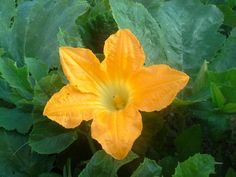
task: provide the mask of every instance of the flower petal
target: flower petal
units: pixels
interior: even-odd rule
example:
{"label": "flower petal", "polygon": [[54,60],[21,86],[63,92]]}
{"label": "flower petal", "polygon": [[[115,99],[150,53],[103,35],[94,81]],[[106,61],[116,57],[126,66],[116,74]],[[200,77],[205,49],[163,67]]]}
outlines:
{"label": "flower petal", "polygon": [[134,91],[133,95],[133,99],[134,103],[138,108],[139,110],[144,111],[150,112],[154,111],[158,111],[166,107],[171,104],[174,99],[179,91],[185,87],[189,80],[189,76],[182,72],[171,68],[167,65],[154,65],[149,67],[145,67],[139,72],[132,77],[130,81]]}
{"label": "flower petal", "polygon": [[123,30],[120,30],[116,33],[110,36],[105,42],[104,48],[104,52],[105,58],[103,62],[103,66],[105,67],[111,78],[122,78],[125,76],[127,77],[131,73],[136,70],[141,68],[144,63],[145,55],[143,50],[138,40],[130,31],[126,29],[121,29]]}
{"label": "flower petal", "polygon": [[74,85],[78,87],[81,91],[85,92],[89,92],[96,93],[96,89],[97,87],[105,77],[100,67],[100,62],[92,52],[91,50],[86,49],[82,48],[62,47],[59,49],[60,53],[60,57],[62,66],[64,73],[69,81],[71,85]]}
{"label": "flower petal", "polygon": [[120,160],[124,158],[128,153],[131,149],[134,142],[141,133],[142,127],[142,125],[141,114],[131,106],[130,107],[125,109],[121,111],[110,112],[106,111],[101,112],[101,111],[96,114],[96,117],[93,121],[91,126],[92,136],[95,139],[102,145],[102,147],[105,151],[116,159]]}
{"label": "flower petal", "polygon": [[90,94],[86,93],[82,93],[77,89],[73,86],[69,85],[63,87],[60,91],[54,94],[47,103],[44,109],[44,110],[43,114],[48,117],[52,120],[55,121],[66,128],[73,128],[79,125],[82,121],[83,120],[89,120],[93,118],[94,116],[93,111],[95,107],[99,104],[95,101],[97,100],[97,96]]}

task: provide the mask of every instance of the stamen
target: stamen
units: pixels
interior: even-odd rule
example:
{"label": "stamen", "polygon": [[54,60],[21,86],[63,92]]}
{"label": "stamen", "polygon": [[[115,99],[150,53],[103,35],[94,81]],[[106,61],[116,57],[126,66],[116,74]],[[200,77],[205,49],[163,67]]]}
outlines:
{"label": "stamen", "polygon": [[118,110],[123,109],[126,105],[127,100],[123,100],[125,99],[121,97],[122,96],[116,95],[114,96],[113,97],[114,107]]}

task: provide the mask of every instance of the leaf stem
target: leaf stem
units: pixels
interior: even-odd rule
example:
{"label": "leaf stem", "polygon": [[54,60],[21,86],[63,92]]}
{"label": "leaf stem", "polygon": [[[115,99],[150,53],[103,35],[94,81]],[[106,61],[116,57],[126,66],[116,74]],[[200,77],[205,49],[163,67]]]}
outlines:
{"label": "leaf stem", "polygon": [[86,137],[88,138],[87,139],[89,144],[90,149],[93,154],[96,153],[97,150],[93,141],[93,140],[90,135]]}

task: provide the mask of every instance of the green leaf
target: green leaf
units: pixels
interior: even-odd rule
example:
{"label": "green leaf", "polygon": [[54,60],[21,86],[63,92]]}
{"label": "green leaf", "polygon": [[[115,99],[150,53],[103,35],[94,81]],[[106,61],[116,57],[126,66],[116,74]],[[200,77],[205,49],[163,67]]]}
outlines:
{"label": "green leaf", "polygon": [[224,24],[227,25],[232,26],[230,27],[235,27],[236,25],[236,13],[229,5],[223,4],[222,5],[218,5],[218,6],[223,13],[224,15]]}
{"label": "green leaf", "polygon": [[47,65],[41,61],[33,58],[25,58],[25,63],[29,71],[32,75],[34,79],[38,81],[43,77],[47,75],[49,69],[48,65]]}
{"label": "green leaf", "polygon": [[0,127],[2,127],[6,129],[7,130],[16,130],[20,133],[25,134],[28,132],[31,127],[33,122],[32,117],[30,113],[24,112],[21,110],[16,108],[12,109],[8,109],[6,108],[0,107]]}
{"label": "green leaf", "polygon": [[52,169],[52,164],[55,158],[51,157],[43,156],[31,151],[31,150],[27,144],[27,137],[21,135],[14,132],[8,132],[2,129],[0,129],[0,143],[1,141],[0,148],[0,176],[3,177],[26,177],[37,176],[42,173]]}
{"label": "green leaf", "polygon": [[159,25],[143,5],[140,3],[135,2],[131,0],[130,1],[122,0],[116,1],[118,0],[110,0],[111,10],[112,8],[112,13],[116,22],[117,23],[119,28],[127,28],[131,30],[137,37],[141,42],[143,48],[147,57],[145,63],[146,64],[148,65],[156,63],[168,63],[162,48],[160,41],[161,36]]}
{"label": "green leaf", "polygon": [[41,117],[41,121],[39,121],[34,124],[32,132],[30,134],[29,140],[29,144],[33,150],[41,154],[46,154],[59,153],[63,151],[77,139],[77,133],[75,130],[71,129],[66,129],[55,123],[49,120],[45,120],[45,118]]}
{"label": "green leaf", "polygon": [[154,17],[160,25],[161,31],[164,37],[162,43],[161,43],[165,51],[167,58],[171,61],[170,65],[171,64],[182,70],[186,72],[191,76],[197,73],[201,65],[205,59],[209,59],[214,56],[217,51],[222,45],[224,41],[223,35],[219,34],[217,31],[222,23],[223,21],[223,15],[219,9],[212,5],[204,5],[198,0],[172,0],[164,3],[159,9],[157,16]]}
{"label": "green leaf", "polygon": [[135,170],[131,176],[132,177],[161,177],[161,172],[162,168],[156,164],[157,163],[153,160],[147,159],[149,158],[144,158],[144,160],[142,164],[140,164],[140,166]]}
{"label": "green leaf", "polygon": [[236,171],[234,169],[230,168],[227,170],[226,176],[224,177],[235,177],[236,175]]}
{"label": "green leaf", "polygon": [[210,85],[210,88],[212,100],[213,104],[219,108],[222,108],[225,103],[225,99],[223,94],[222,93],[220,89],[216,84],[212,82]]}
{"label": "green leaf", "polygon": [[236,28],[234,28],[231,32],[230,36],[229,36],[225,42],[221,52],[218,54],[214,60],[211,65],[209,65],[211,69],[214,69],[216,71],[224,71],[233,67],[236,67],[236,59],[235,61],[236,52],[235,47],[236,49]]}
{"label": "green leaf", "polygon": [[199,125],[195,125],[185,130],[180,134],[178,135],[175,141],[176,149],[177,147],[178,156],[180,160],[184,160],[188,158],[189,156],[193,155],[202,151],[202,135],[201,126]]}
{"label": "green leaf", "polygon": [[143,4],[143,5],[148,11],[151,15],[155,17],[157,14],[159,8],[165,0],[135,0],[135,2],[137,2]]}
{"label": "green leaf", "polygon": [[1,0],[0,13],[0,19],[1,25],[10,26],[11,20],[12,18],[15,14],[15,1],[13,0]]}
{"label": "green leaf", "polygon": [[215,163],[214,159],[211,155],[205,154],[195,154],[195,155],[186,160],[187,161],[181,162],[179,163],[175,170],[175,174],[171,177],[209,177],[210,174],[214,174],[215,172]]}
{"label": "green leaf", "polygon": [[81,38],[81,35],[77,32],[76,31],[72,33],[73,32],[69,33],[68,32],[61,30],[63,29],[60,29],[57,35],[57,39],[59,43],[59,46],[64,46],[79,47],[84,47],[84,45]]}
{"label": "green leaf", "polygon": [[232,69],[224,72],[208,72],[208,82],[210,83],[212,82],[219,87],[226,100],[226,103],[236,103],[236,69]]}
{"label": "green leaf", "polygon": [[235,5],[236,7],[236,0],[226,0],[228,6],[229,5],[232,9]]}
{"label": "green leaf", "polygon": [[23,98],[18,94],[16,90],[12,89],[6,81],[0,78],[0,98],[10,103],[15,104],[20,103]]}
{"label": "green leaf", "polygon": [[10,86],[14,88],[24,97],[28,99],[31,99],[32,97],[32,89],[29,82],[28,81],[28,72],[26,67],[24,67],[18,68],[13,60],[0,58],[0,73],[2,74],[1,76],[8,82]]}
{"label": "green leaf", "polygon": [[89,4],[84,0],[62,0],[58,1],[44,0],[39,0],[35,1],[26,1],[18,4],[17,11],[12,27],[5,30],[5,32],[0,33],[0,40],[4,48],[18,63],[22,65],[25,57],[30,57],[37,58],[47,63],[49,67],[53,66],[57,66],[59,64],[58,55],[57,32],[58,33],[60,28],[68,32],[69,32],[76,27],[75,22],[76,18],[84,13],[88,10]]}
{"label": "green leaf", "polygon": [[222,110],[227,113],[236,113],[236,103],[227,103],[229,104],[225,104]]}
{"label": "green leaf", "polygon": [[121,160],[117,160],[113,159],[110,155],[107,154],[103,151],[97,151],[89,162],[86,167],[80,174],[78,177],[118,177],[117,174],[118,169],[125,164],[126,164],[137,158],[137,155],[131,152],[128,155],[125,159]]}

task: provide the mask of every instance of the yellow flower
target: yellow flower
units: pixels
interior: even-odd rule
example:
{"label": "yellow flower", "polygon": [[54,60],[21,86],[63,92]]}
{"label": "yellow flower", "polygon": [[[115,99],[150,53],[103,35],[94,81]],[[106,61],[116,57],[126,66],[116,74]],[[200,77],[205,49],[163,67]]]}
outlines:
{"label": "yellow flower", "polygon": [[173,69],[168,66],[163,64],[147,67],[143,67],[145,58],[144,52],[137,38],[128,29],[122,29],[108,38],[105,43],[104,50],[105,59],[101,63],[89,49],[65,47],[60,48],[60,55],[61,63],[64,73],[69,81],[69,84],[63,87],[59,92],[54,94],[48,102],[44,110],[44,114],[52,120],[60,124],[66,128],[73,128],[79,125],[84,120],[92,120],[91,131],[92,137],[98,141],[106,152],[117,159],[123,159],[131,149],[134,142],[141,133],[142,129],[142,119],[139,110],[149,112],[154,111],[158,111],[168,106],[173,100],[179,91],[184,88],[190,78],[184,73]]}

